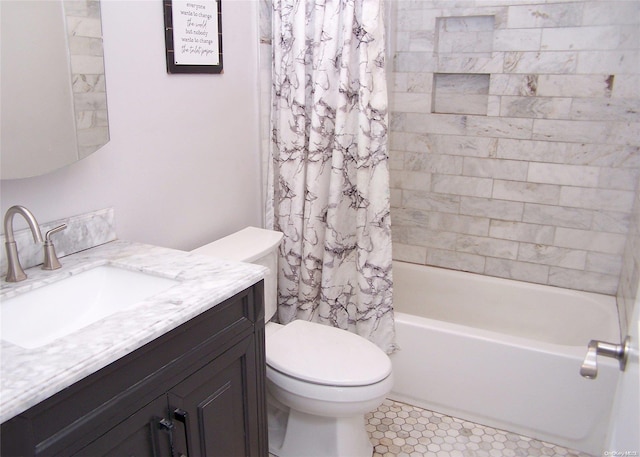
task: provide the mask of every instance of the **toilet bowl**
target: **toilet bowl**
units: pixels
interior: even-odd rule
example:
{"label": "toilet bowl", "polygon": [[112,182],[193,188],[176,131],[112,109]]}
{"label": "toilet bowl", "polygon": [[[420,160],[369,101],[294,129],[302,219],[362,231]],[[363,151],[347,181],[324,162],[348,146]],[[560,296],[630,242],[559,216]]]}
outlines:
{"label": "toilet bowl", "polygon": [[[390,359],[381,349],[361,336],[333,327],[301,320],[297,320],[285,325],[267,322],[265,330],[269,442],[269,452],[280,457],[371,457],[373,449],[365,429],[364,414],[378,407],[392,388],[393,380]],[[249,227],[191,252],[231,260],[250,262],[268,267],[270,271],[265,277],[265,320],[269,321],[275,314],[277,305],[277,250],[282,238],[281,232]]]}

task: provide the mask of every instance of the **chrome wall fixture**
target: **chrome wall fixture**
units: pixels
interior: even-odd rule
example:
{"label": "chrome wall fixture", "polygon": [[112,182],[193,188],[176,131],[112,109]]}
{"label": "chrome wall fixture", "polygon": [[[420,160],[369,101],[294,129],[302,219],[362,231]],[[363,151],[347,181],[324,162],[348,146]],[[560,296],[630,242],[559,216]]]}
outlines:
{"label": "chrome wall fixture", "polygon": [[597,355],[618,359],[620,366],[620,370],[624,372],[630,349],[630,338],[628,335],[622,344],[615,344],[596,340],[592,340],[589,342],[586,356],[580,368],[580,374],[587,379],[596,379],[598,370],[597,363]]}

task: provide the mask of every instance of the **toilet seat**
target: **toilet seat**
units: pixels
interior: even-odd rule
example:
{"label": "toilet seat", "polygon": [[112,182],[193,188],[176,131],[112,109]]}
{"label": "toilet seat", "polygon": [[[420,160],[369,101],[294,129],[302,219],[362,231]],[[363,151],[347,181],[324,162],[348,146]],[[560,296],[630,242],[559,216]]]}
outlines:
{"label": "toilet seat", "polygon": [[267,338],[266,347],[267,365],[272,369],[288,377],[309,383],[326,386],[343,387],[355,387],[375,384],[390,376],[392,369],[391,362],[388,356],[373,343],[360,336],[341,329],[302,320],[296,320],[284,326]]}

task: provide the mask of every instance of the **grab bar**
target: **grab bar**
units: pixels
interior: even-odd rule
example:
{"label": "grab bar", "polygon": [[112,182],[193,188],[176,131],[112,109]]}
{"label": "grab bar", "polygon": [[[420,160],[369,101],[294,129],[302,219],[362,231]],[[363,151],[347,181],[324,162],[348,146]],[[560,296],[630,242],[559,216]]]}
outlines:
{"label": "grab bar", "polygon": [[628,335],[622,344],[615,344],[596,340],[592,340],[589,342],[586,356],[580,368],[580,375],[588,379],[596,379],[598,370],[597,365],[597,356],[600,355],[613,358],[618,359],[621,371],[624,371],[630,349],[630,338]]}

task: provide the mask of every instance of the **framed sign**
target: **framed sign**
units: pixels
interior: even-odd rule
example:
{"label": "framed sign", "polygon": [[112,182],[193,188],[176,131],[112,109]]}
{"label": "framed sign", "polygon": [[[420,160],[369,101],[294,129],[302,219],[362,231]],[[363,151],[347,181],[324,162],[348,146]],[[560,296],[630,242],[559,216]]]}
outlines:
{"label": "framed sign", "polygon": [[222,32],[221,27],[221,0],[163,0],[164,10],[166,55],[167,69],[168,73],[208,73],[219,74],[223,72]]}

